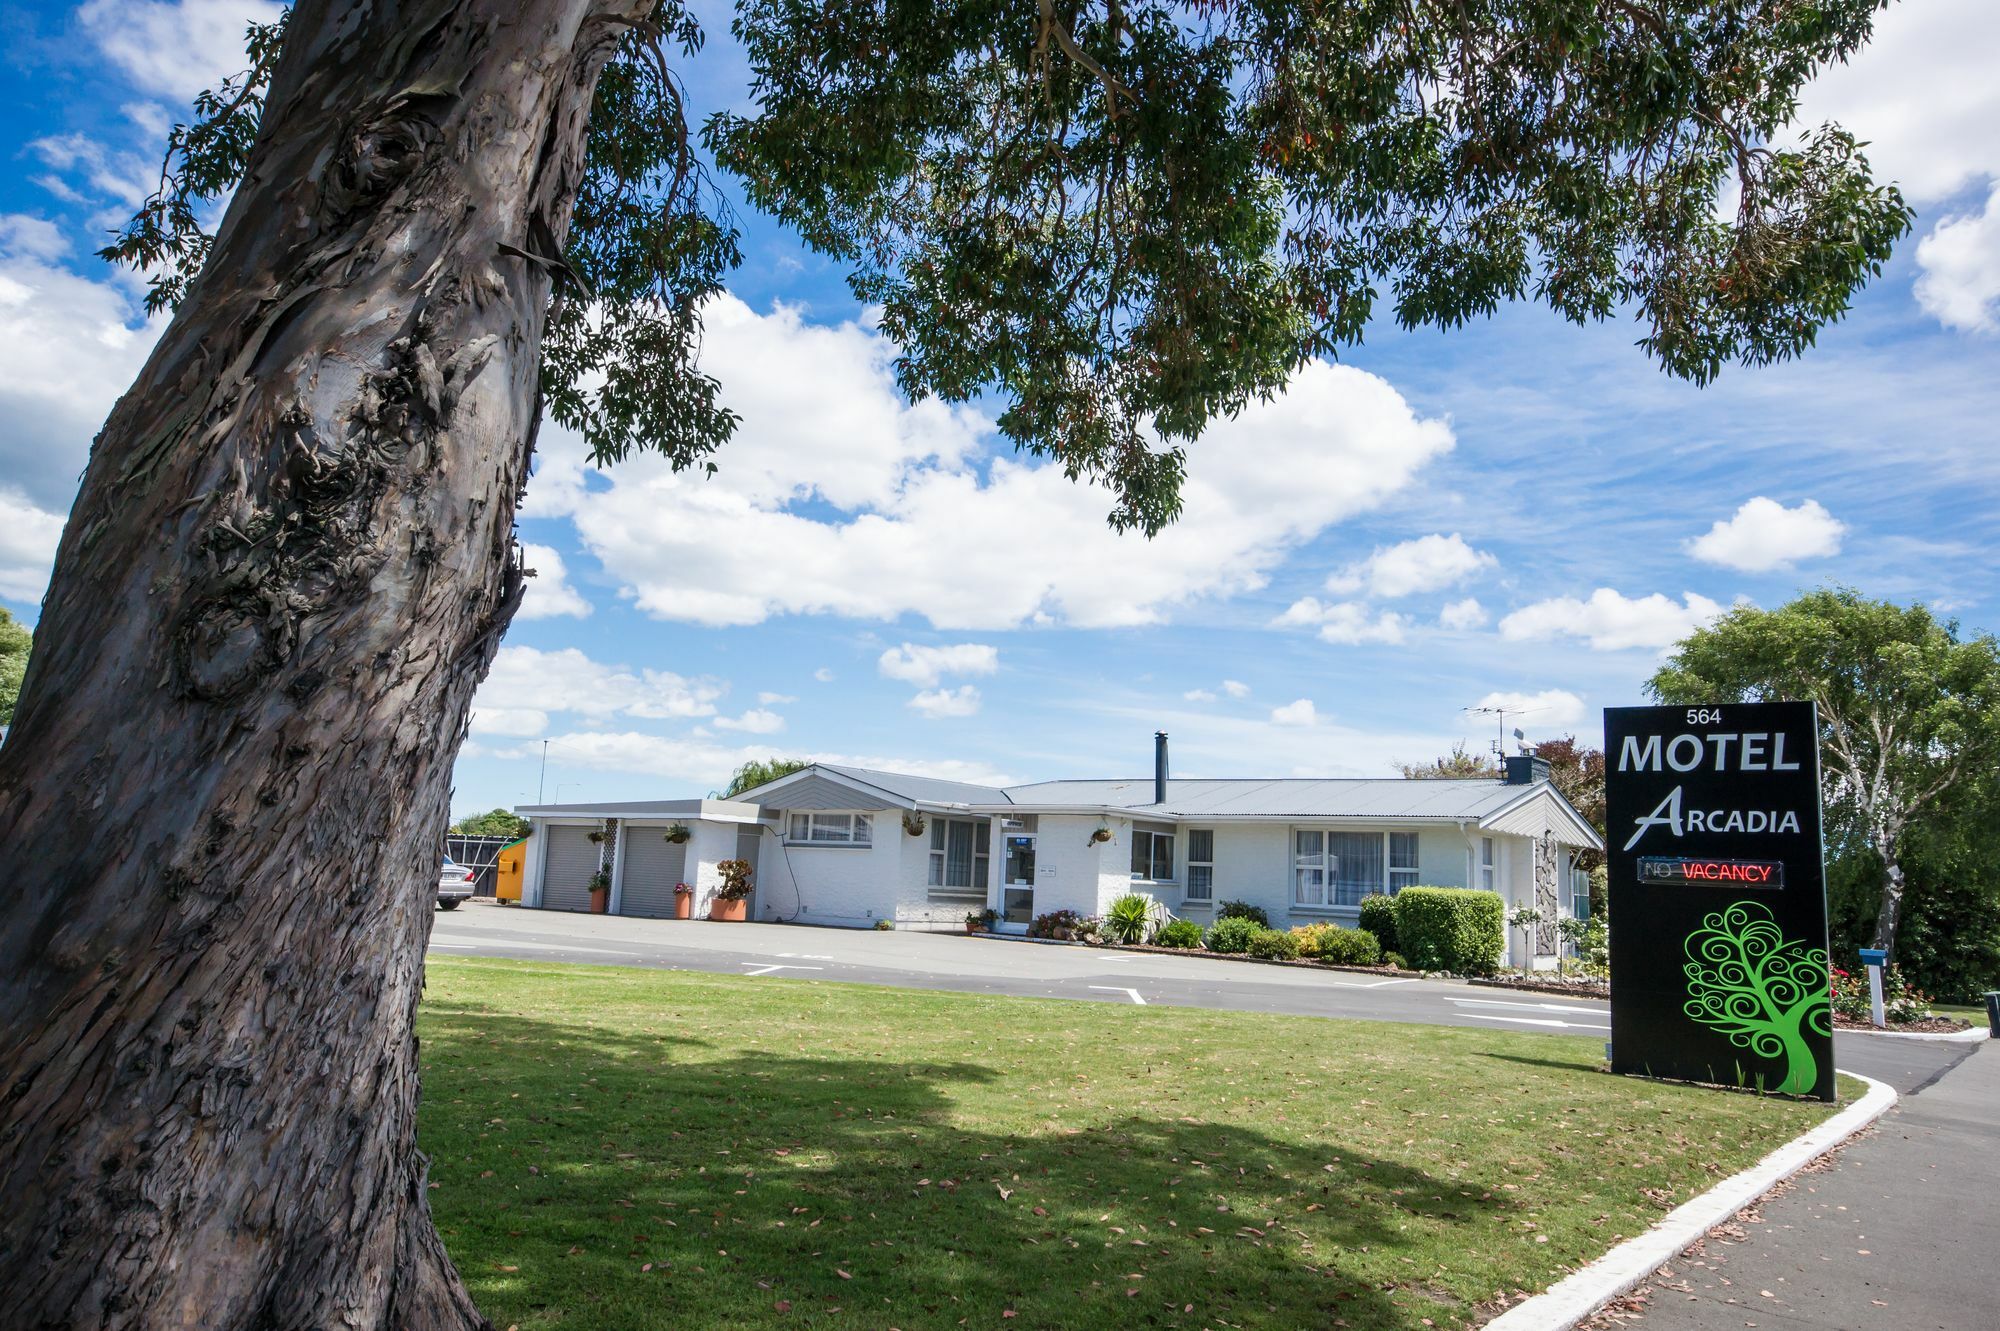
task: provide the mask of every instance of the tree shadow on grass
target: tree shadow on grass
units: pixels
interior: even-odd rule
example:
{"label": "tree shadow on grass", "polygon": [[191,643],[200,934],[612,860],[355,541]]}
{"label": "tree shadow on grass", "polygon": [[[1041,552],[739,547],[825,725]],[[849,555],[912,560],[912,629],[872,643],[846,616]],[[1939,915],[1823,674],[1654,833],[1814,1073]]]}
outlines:
{"label": "tree shadow on grass", "polygon": [[[731,1054],[677,1036],[576,1027],[446,1004],[428,1010],[421,1145],[433,1154],[433,1207],[449,1248],[480,1305],[502,1327],[625,1330],[756,1326],[925,1327],[1322,1327],[1387,1328],[1466,1325],[1492,1283],[1451,1291],[1443,1265],[1472,1221],[1488,1240],[1505,1226],[1486,1185],[1442,1178],[1327,1143],[1287,1142],[1242,1124],[1105,1115],[1101,1105],[1075,1110],[1065,1084],[999,1086],[996,1072],[977,1063]],[[981,1103],[1023,1128],[982,1122]]]}

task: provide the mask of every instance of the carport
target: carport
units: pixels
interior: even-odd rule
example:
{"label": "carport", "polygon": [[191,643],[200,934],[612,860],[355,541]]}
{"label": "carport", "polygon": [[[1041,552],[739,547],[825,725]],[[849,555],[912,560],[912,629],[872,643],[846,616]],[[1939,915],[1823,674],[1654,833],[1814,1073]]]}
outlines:
{"label": "carport", "polygon": [[684,882],[693,887],[692,913],[705,914],[722,879],[718,864],[733,857],[750,861],[754,877],[765,827],[757,805],[725,800],[703,799],[521,807],[515,811],[531,822],[522,900],[524,906],[567,911],[589,911],[591,879],[602,869],[610,874],[609,914],[668,919],[676,914],[676,887]]}

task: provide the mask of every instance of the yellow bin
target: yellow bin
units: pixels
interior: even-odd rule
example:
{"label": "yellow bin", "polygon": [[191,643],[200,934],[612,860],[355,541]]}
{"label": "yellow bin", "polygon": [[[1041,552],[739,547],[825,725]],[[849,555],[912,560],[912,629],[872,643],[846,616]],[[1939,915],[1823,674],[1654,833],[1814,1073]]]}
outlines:
{"label": "yellow bin", "polygon": [[496,896],[499,901],[519,903],[522,894],[526,849],[526,839],[511,844],[500,851],[496,860]]}

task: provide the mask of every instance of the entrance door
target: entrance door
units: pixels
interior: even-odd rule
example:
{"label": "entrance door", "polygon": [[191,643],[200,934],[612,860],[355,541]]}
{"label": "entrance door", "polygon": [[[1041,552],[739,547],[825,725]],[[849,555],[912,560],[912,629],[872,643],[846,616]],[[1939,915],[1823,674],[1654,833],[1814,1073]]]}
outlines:
{"label": "entrance door", "polygon": [[1009,833],[1004,839],[1002,918],[1008,924],[1028,925],[1033,919],[1034,886],[1036,867],[1036,836],[1031,833]]}

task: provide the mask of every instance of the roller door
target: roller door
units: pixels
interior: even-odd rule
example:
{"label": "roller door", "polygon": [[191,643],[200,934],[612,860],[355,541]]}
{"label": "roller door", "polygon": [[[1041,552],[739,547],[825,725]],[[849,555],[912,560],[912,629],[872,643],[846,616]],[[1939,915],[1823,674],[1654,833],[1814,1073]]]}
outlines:
{"label": "roller door", "polygon": [[669,919],[675,915],[675,886],[686,879],[687,844],[672,844],[664,840],[664,826],[627,826],[623,831],[624,852],[620,914]]}
{"label": "roller door", "polygon": [[545,830],[548,837],[542,884],[542,906],[547,909],[589,911],[590,879],[597,871],[600,859],[600,846],[588,840],[591,827],[551,826]]}

